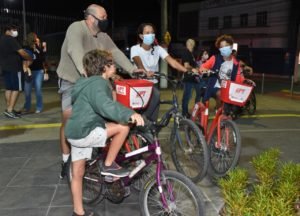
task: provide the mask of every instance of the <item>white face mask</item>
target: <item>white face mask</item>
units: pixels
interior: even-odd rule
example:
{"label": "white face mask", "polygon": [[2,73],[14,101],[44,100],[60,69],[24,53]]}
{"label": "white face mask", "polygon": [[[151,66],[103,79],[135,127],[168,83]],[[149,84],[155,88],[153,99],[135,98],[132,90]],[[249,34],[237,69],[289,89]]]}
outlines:
{"label": "white face mask", "polygon": [[12,30],[11,33],[12,38],[13,37],[17,37],[18,35],[18,31],[16,31]]}

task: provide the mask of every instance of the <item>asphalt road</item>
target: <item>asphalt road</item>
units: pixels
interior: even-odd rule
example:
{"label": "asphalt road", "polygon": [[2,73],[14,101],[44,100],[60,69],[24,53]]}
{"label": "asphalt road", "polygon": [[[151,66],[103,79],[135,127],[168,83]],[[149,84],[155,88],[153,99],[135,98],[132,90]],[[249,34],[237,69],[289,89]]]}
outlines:
{"label": "asphalt road", "polygon": [[[45,216],[56,215],[64,216],[71,215],[72,208],[69,190],[65,180],[58,180],[60,157],[59,142],[58,138],[60,122],[60,99],[55,85],[47,85],[44,91],[45,110],[39,114],[32,113],[24,116],[20,119],[8,119],[1,114],[0,119],[0,215],[29,215],[41,215]],[[257,113],[253,116],[244,116],[237,121],[242,137],[242,151],[239,166],[247,168],[250,174],[254,174],[250,162],[252,157],[271,147],[279,148],[282,152],[281,159],[287,161],[300,162],[300,101],[297,96],[292,98],[286,93],[277,90],[257,95]],[[132,195],[121,204],[116,205],[106,201],[97,206],[92,207],[103,215],[139,215],[138,198],[136,193],[132,192]],[[223,203],[219,189],[206,179],[197,184],[204,195],[207,215],[216,216]],[[160,135],[164,149],[168,148],[169,131],[167,127]],[[170,98],[170,90],[162,90],[162,99]],[[16,107],[21,108],[24,101],[22,95]],[[2,109],[4,110],[4,99],[0,103]],[[163,112],[167,107],[163,105],[160,112]],[[180,89],[177,95],[181,98],[182,93]],[[2,99],[5,92],[1,91]],[[173,168],[171,162],[169,167]]]}

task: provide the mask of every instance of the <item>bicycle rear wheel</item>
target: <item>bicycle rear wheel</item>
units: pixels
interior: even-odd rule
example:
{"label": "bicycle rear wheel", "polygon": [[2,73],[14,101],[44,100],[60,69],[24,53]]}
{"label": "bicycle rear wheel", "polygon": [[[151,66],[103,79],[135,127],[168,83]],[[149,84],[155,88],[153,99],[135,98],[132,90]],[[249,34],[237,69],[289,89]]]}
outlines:
{"label": "bicycle rear wheel", "polygon": [[208,167],[208,152],[207,145],[205,139],[200,130],[195,124],[194,122],[188,119],[181,119],[178,126],[175,122],[171,135],[171,153],[172,159],[177,170],[179,172],[190,178],[193,182],[197,182],[203,179],[206,174]]}
{"label": "bicycle rear wheel", "polygon": [[[102,177],[100,173],[100,167],[98,161],[95,161],[91,160],[86,162],[85,171],[85,173],[83,179],[83,202],[86,204],[96,204],[98,203],[104,198],[103,193],[103,187],[102,183],[103,181]],[[70,156],[68,161],[67,168],[67,178],[68,184],[71,189],[72,175],[72,169],[71,156]]]}
{"label": "bicycle rear wheel", "polygon": [[221,130],[220,145],[222,146],[218,147],[216,146],[217,140],[217,127],[215,127],[214,131],[211,138],[209,142],[209,166],[208,173],[212,176],[218,178],[226,176],[228,172],[234,168],[237,165],[240,154],[241,148],[241,139],[240,132],[235,122],[231,120],[223,120],[220,124]]}
{"label": "bicycle rear wheel", "polygon": [[140,207],[143,216],[161,215],[196,216],[200,216],[204,215],[203,196],[200,191],[192,181],[183,175],[174,171],[166,170],[161,173],[161,180],[162,192],[166,199],[168,207],[163,206],[160,193],[157,184],[156,179],[153,175],[145,185],[139,196]]}
{"label": "bicycle rear wheel", "polygon": [[250,115],[254,115],[256,111],[256,96],[254,92],[255,91],[252,91],[248,100],[246,104],[246,107],[245,108],[248,114]]}

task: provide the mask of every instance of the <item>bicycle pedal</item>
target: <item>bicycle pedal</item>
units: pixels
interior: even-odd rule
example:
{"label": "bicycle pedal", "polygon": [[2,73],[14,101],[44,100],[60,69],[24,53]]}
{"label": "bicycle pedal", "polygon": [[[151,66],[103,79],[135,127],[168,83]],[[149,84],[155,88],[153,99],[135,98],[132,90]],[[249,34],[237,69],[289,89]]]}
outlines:
{"label": "bicycle pedal", "polygon": [[117,177],[106,175],[108,176],[104,176],[104,180],[109,183],[115,182],[116,181],[120,179],[121,178]]}

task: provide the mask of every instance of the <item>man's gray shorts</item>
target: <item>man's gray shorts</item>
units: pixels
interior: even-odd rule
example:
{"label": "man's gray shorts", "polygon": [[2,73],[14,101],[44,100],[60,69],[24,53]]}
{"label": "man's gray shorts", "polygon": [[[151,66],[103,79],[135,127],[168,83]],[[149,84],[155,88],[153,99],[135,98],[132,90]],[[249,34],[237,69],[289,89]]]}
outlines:
{"label": "man's gray shorts", "polygon": [[58,93],[62,94],[61,95],[61,103],[62,111],[64,111],[72,108],[72,104],[71,93],[74,86],[74,83],[72,83],[68,81],[63,79],[59,79],[58,82],[59,89]]}
{"label": "man's gray shorts", "polygon": [[91,131],[89,135],[81,139],[68,139],[68,140],[71,145],[71,155],[72,161],[74,161],[86,159],[91,159],[93,147],[105,147],[107,138],[107,133],[106,129],[100,127],[96,127],[95,129]]}

